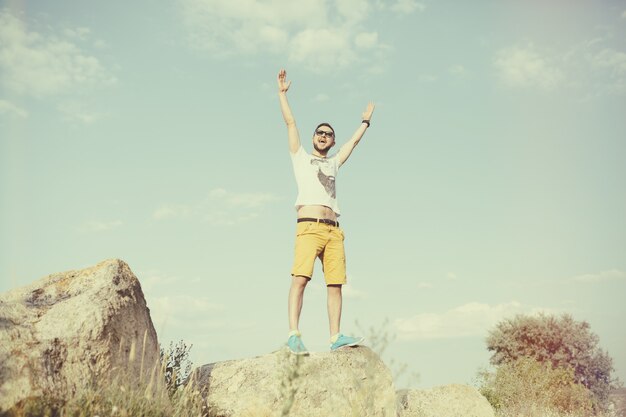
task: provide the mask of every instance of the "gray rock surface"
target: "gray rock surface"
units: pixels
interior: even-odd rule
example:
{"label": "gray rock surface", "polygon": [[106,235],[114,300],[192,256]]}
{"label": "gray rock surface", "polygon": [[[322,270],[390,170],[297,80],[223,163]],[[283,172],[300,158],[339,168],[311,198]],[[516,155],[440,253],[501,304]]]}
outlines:
{"label": "gray rock surface", "polygon": [[309,356],[295,356],[284,350],[254,358],[214,363],[197,368],[192,376],[201,390],[205,390],[211,417],[258,417],[281,416],[284,410],[289,410],[289,417],[345,417],[367,417],[371,416],[396,417],[396,396],[390,371],[375,353],[366,347],[354,347],[333,352],[313,353]]}
{"label": "gray rock surface", "polygon": [[0,410],[6,410],[28,399],[45,396],[62,400],[72,395],[95,378],[100,381],[110,375],[110,370],[125,368],[132,375],[148,375],[159,358],[159,347],[157,338],[139,282],[126,263],[115,258],[85,269],[52,274],[29,285],[0,294]]}
{"label": "gray rock surface", "polygon": [[494,417],[495,413],[488,401],[474,388],[469,386],[457,384],[452,384],[424,390],[402,390],[398,391],[398,417]]}

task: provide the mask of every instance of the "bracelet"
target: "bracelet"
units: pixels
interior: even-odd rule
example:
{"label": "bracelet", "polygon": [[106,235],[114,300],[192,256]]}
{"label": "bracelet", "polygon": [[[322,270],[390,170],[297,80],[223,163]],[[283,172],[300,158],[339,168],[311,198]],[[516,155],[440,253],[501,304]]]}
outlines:
{"label": "bracelet", "polygon": [[362,120],[362,123],[366,123],[368,128],[370,127],[370,121],[368,120]]}

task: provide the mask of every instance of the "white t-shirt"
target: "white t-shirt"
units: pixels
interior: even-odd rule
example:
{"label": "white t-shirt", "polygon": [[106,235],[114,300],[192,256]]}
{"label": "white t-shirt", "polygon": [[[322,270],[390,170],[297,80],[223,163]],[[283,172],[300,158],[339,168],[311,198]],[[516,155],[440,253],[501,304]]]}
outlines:
{"label": "white t-shirt", "polygon": [[290,153],[295,176],[298,188],[298,195],[295,204],[296,210],[305,205],[322,205],[331,208],[339,217],[340,213],[336,197],[335,178],[339,168],[339,160],[338,155],[328,158],[317,157],[307,153],[301,145],[295,153]]}

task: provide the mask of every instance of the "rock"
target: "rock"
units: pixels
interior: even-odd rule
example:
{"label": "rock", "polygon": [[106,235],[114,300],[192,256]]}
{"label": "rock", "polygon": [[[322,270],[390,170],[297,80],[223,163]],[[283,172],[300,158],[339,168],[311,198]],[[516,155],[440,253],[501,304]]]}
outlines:
{"label": "rock", "polygon": [[398,417],[494,417],[495,413],[488,401],[474,388],[469,386],[457,384],[452,384],[424,390],[402,390],[398,391]]}
{"label": "rock", "polygon": [[155,330],[139,282],[126,263],[115,259],[102,262],[93,267],[81,270],[52,274],[29,285],[0,294],[0,411],[8,410],[15,406],[43,396],[61,403],[92,381],[102,382],[115,369],[127,369],[131,375],[147,377],[159,358],[159,347]]}
{"label": "rock", "polygon": [[257,417],[280,416],[287,409],[290,417],[335,417],[350,416],[367,417],[371,416],[396,417],[395,391],[390,371],[375,353],[366,347],[354,347],[326,353],[313,353],[309,356],[295,356],[283,350],[255,358],[214,363],[197,368],[191,378],[206,395],[210,417]]}

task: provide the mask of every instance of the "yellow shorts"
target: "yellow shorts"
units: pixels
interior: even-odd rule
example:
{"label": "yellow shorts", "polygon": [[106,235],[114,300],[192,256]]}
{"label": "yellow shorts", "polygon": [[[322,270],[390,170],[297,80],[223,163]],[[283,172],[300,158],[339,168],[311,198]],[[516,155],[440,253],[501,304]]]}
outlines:
{"label": "yellow shorts", "polygon": [[295,257],[291,275],[312,278],[315,260],[319,257],[322,263],[326,284],[331,285],[346,284],[346,267],[344,245],[344,232],[338,227],[322,223],[312,222],[297,222],[295,246]]}

